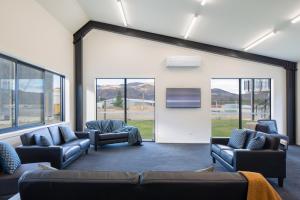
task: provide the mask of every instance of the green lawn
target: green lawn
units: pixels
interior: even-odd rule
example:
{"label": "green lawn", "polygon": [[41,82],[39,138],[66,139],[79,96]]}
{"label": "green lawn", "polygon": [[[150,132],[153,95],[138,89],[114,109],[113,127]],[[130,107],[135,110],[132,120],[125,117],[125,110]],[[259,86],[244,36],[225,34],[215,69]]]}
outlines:
{"label": "green lawn", "polygon": [[[232,129],[240,127],[239,126],[239,121],[236,119],[230,119],[226,120],[222,119],[223,120],[218,120],[214,119],[213,121],[212,119],[212,136],[215,137],[227,137],[231,135]],[[242,121],[242,125],[244,128],[247,122],[248,121]]]}
{"label": "green lawn", "polygon": [[154,124],[154,120],[130,120],[126,123],[129,125],[134,126],[138,128],[139,128],[141,135],[143,139],[148,139],[152,140],[153,138]]}

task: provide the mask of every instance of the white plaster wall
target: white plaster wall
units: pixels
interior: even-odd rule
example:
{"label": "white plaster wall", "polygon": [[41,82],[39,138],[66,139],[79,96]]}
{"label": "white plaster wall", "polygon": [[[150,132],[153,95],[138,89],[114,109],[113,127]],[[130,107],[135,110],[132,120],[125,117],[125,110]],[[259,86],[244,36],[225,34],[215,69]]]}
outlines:
{"label": "white plaster wall", "polygon": [[[70,122],[73,127],[74,109],[74,100],[73,87],[74,83],[73,56],[72,34],[66,29],[34,0],[0,0],[0,25],[1,29],[0,34],[0,52],[2,53],[50,70],[57,72],[66,76],[66,121]],[[19,131],[14,134],[0,134],[0,140],[5,140],[16,145],[19,141]]]}
{"label": "white plaster wall", "polygon": [[[96,115],[95,108],[95,92],[96,88],[95,81],[96,78],[116,78],[120,77],[149,78],[155,78],[156,88],[156,141],[163,143],[205,143],[209,142],[211,131],[210,104],[211,100],[210,82],[211,78],[235,78],[242,77],[249,78],[253,77],[266,78],[272,78],[274,87],[272,117],[278,121],[280,131],[285,132],[286,126],[286,112],[285,70],[281,68],[267,65],[213,54],[137,38],[97,30],[93,30],[84,38],[83,49],[84,54],[83,58],[84,68],[84,120],[94,120]],[[167,109],[165,106],[165,93],[167,87],[197,87],[201,88],[202,96],[202,107],[199,109]],[[165,60],[167,56],[173,56],[175,55],[187,55],[198,56],[202,58],[203,64],[200,68],[194,69],[167,69],[165,66]]]}

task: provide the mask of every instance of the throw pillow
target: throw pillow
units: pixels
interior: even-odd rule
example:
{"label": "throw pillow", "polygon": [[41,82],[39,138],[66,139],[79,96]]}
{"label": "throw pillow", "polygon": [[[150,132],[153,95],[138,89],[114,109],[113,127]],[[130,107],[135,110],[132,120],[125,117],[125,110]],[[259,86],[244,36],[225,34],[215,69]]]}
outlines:
{"label": "throw pillow", "polygon": [[6,143],[2,142],[0,142],[0,164],[5,174],[13,174],[21,164],[21,162],[18,155],[15,150],[12,146]]}
{"label": "throw pillow", "polygon": [[41,135],[40,138],[40,146],[46,146],[47,147],[53,145],[52,141],[51,141],[46,137]]}
{"label": "throw pillow", "polygon": [[65,142],[68,143],[66,142],[70,142],[74,140],[78,139],[74,132],[72,131],[70,127],[66,126],[59,126],[60,129]]}
{"label": "throw pillow", "polygon": [[229,140],[228,146],[229,146],[236,149],[242,149],[245,143],[247,136],[246,130],[240,129],[234,129],[232,132],[231,136]]}
{"label": "throw pillow", "polygon": [[264,146],[266,141],[266,137],[265,133],[259,132],[258,131],[255,137],[256,138],[251,139],[248,144],[246,148],[250,150],[258,150],[263,149]]}
{"label": "throw pillow", "polygon": [[196,170],[196,172],[214,172],[214,167],[212,166],[207,168]]}

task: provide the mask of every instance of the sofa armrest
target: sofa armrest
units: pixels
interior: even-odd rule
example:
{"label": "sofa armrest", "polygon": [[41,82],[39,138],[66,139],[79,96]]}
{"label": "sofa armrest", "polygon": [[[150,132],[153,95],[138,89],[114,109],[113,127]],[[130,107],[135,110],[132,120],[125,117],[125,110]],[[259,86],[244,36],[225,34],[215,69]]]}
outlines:
{"label": "sofa armrest", "polygon": [[45,147],[33,145],[31,146],[20,146],[16,147],[16,151],[18,154],[22,163],[23,164],[27,163],[44,162],[50,162],[52,167],[54,167],[60,169],[62,165],[63,161],[63,150],[61,146],[53,146]]}
{"label": "sofa armrest", "polygon": [[254,150],[240,149],[236,149],[235,148],[234,153],[233,165],[236,171],[250,171],[257,172],[261,173],[267,177],[282,177],[282,178],[286,177],[286,152],[285,152],[281,150]]}
{"label": "sofa armrest", "polygon": [[88,132],[91,143],[91,144],[96,145],[99,140],[99,134],[101,134],[100,131],[91,129],[86,129],[85,132]]}
{"label": "sofa armrest", "polygon": [[229,141],[229,137],[211,137],[211,144],[218,144],[227,145]]}
{"label": "sofa armrest", "polygon": [[76,138],[83,139],[88,139],[89,137],[89,132],[87,131],[81,132],[77,132],[76,130],[75,135],[78,137]]}

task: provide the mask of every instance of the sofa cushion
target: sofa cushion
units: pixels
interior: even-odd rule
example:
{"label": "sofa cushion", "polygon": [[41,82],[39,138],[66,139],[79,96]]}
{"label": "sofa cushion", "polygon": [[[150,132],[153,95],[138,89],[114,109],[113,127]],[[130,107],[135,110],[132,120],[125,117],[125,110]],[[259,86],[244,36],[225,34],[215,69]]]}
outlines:
{"label": "sofa cushion", "polygon": [[[0,196],[12,194],[14,194],[18,192],[18,182],[19,178],[23,175],[24,172],[28,171],[32,171],[40,169],[38,163],[30,163],[26,164],[23,164],[18,167],[14,174],[10,175],[5,174],[1,175],[0,176]],[[50,163],[42,163],[42,164],[50,166]]]}
{"label": "sofa cushion", "polygon": [[41,146],[43,146],[41,141],[41,137],[39,136],[44,136],[51,144],[52,145],[53,145],[53,141],[49,131],[48,128],[41,128],[43,129],[39,129],[32,132],[34,134],[35,144]]}
{"label": "sofa cushion", "polygon": [[66,143],[78,139],[74,132],[72,131],[70,127],[66,126],[59,126],[59,128],[62,134],[63,138]]}
{"label": "sofa cushion", "polygon": [[88,139],[78,139],[64,144],[62,145],[63,147],[68,146],[80,146],[81,149],[85,149],[89,148],[90,144],[90,140]]}
{"label": "sofa cushion", "polygon": [[55,145],[61,145],[63,143],[63,139],[59,128],[58,126],[51,126],[49,127],[48,128],[50,133],[52,137],[53,143]]}
{"label": "sofa cushion", "polygon": [[221,158],[227,162],[232,165],[233,164],[234,150],[221,150],[220,157],[221,155]]}
{"label": "sofa cushion", "polygon": [[266,139],[266,136],[262,134],[259,133],[259,131],[256,135],[256,137],[252,138],[249,142],[247,146],[247,149],[252,150],[258,150],[263,149]]}
{"label": "sofa cushion", "polygon": [[261,134],[265,135],[266,138],[265,143],[263,149],[265,149],[278,150],[279,148],[280,142],[280,138],[277,137],[277,134],[268,134],[260,132],[256,133],[259,135]]}
{"label": "sofa cushion", "polygon": [[0,141],[0,164],[2,169],[5,174],[13,174],[18,168],[21,164],[20,158],[19,157],[15,150],[10,144],[3,142]]}
{"label": "sofa cushion", "polygon": [[99,138],[102,140],[118,139],[124,138],[128,138],[128,133],[124,132],[120,132],[122,133],[107,133],[99,134]]}
{"label": "sofa cushion", "polygon": [[276,124],[277,123],[273,120],[265,120],[267,121],[261,120],[263,121],[258,121],[259,124],[265,125],[269,127],[269,133],[272,134],[277,134],[278,132]]}
{"label": "sofa cushion", "polygon": [[213,152],[219,155],[220,155],[221,151],[221,150],[225,150],[229,149],[229,150],[233,148],[225,145],[217,144],[212,144],[212,146],[211,147]]}
{"label": "sofa cushion", "polygon": [[229,146],[236,149],[242,149],[244,146],[247,136],[246,130],[242,129],[234,129],[232,132],[231,136],[229,140],[228,146]]}
{"label": "sofa cushion", "polygon": [[40,146],[47,146],[45,147],[53,145],[53,142],[46,137],[42,135],[40,137]]}
{"label": "sofa cushion", "polygon": [[253,139],[256,135],[256,131],[248,129],[246,131],[246,136],[247,134],[246,138],[245,143],[243,148],[247,148],[248,144],[252,138]]}
{"label": "sofa cushion", "polygon": [[80,146],[76,145],[77,146],[63,146],[63,155],[64,161],[68,160],[68,159],[77,154],[81,152]]}
{"label": "sofa cushion", "polygon": [[101,126],[99,125],[102,125],[98,123],[98,120],[96,120],[92,121],[86,122],[86,126],[88,129],[95,130],[99,130],[100,131],[101,130]]}

